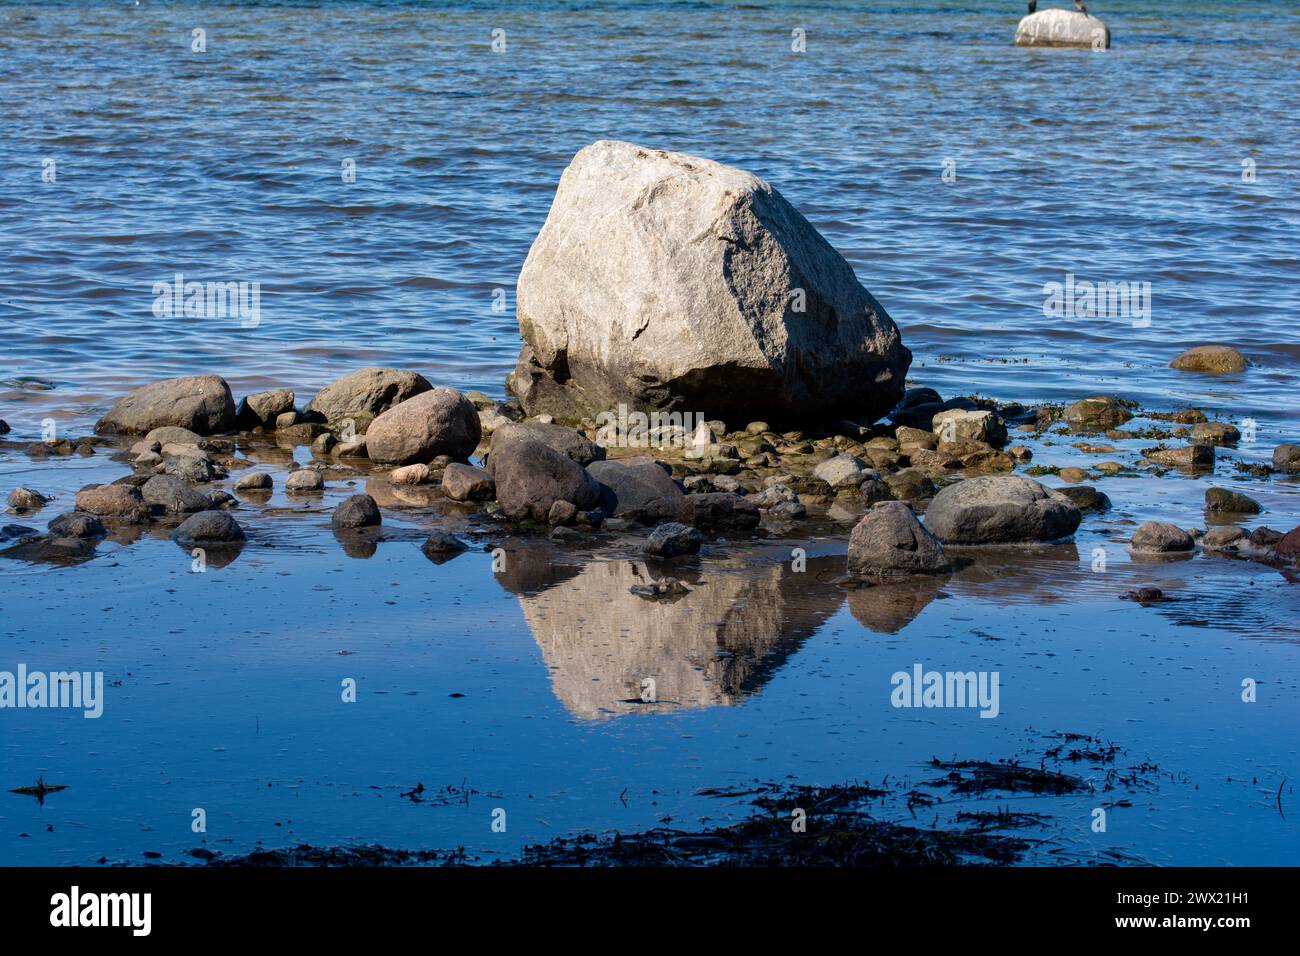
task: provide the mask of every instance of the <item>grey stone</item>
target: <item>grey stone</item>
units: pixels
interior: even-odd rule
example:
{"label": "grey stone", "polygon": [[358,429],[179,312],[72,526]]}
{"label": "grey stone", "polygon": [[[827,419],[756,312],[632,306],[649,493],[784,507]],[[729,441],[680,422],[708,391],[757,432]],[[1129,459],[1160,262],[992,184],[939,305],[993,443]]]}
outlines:
{"label": "grey stone", "polygon": [[840,412],[839,417],[875,419],[899,399],[911,357],[884,308],[860,285],[852,268],[774,188],[749,173],[705,159],[620,142],[600,141],[578,152],[562,177],[547,220],[532,246],[518,281],[517,313],[525,345],[508,385],[530,414],[549,413],[568,420],[611,412],[622,402],[637,409],[674,408],[748,420],[757,406],[783,413]]}
{"label": "grey stone", "polygon": [[910,508],[902,502],[888,501],[873,506],[854,527],[848,543],[848,572],[857,576],[911,574],[935,574],[950,571],[950,563],[940,542],[918,520]]}
{"label": "grey stone", "polygon": [[448,497],[458,501],[479,501],[490,500],[496,496],[496,484],[491,474],[483,469],[466,464],[452,463],[444,469],[441,482],[441,488]]}
{"label": "grey stone", "polygon": [[211,500],[185,481],[172,475],[154,475],[141,488],[142,497],[146,503],[159,506],[168,514],[188,514],[207,510],[213,507]]}
{"label": "grey stone", "polygon": [[1054,541],[1072,536],[1081,521],[1081,512],[1069,499],[1032,480],[1018,476],[999,475],[970,478],[945,487],[936,495],[926,511],[926,527],[944,544],[976,545],[980,544]]}
{"label": "grey stone", "polygon": [[622,517],[632,517],[650,523],[678,516],[684,494],[665,468],[653,458],[644,456],[635,458],[594,462],[587,470],[601,485],[601,507],[607,514]]}
{"label": "grey stone", "polygon": [[332,527],[336,529],[346,529],[376,526],[382,523],[381,513],[373,497],[367,494],[358,494],[349,497],[338,505],[332,515]]}
{"label": "grey stone", "polygon": [[1037,47],[1065,47],[1102,49],[1109,48],[1111,44],[1110,33],[1104,22],[1094,16],[1074,10],[1052,8],[1030,13],[1019,21],[1014,39],[1015,45]]}
{"label": "grey stone", "polygon": [[96,424],[95,431],[101,434],[144,434],[163,426],[180,426],[202,435],[231,430],[235,424],[235,403],[225,380],[215,375],[201,375],[159,381],[132,390],[118,400]]}
{"label": "grey stone", "polygon": [[1148,521],[1137,528],[1132,537],[1130,547],[1133,552],[1152,553],[1188,552],[1194,550],[1195,542],[1191,534],[1170,523]]}
{"label": "grey stone", "polygon": [[537,441],[520,440],[507,442],[492,454],[493,474],[496,484],[497,499],[504,513],[511,518],[545,521],[555,500],[569,501],[582,511],[595,507],[600,501],[600,485],[584,468],[565,455]]}
{"label": "grey stone", "polygon": [[1244,494],[1223,488],[1212,487],[1207,489],[1205,493],[1205,508],[1210,511],[1246,514],[1258,514],[1262,510],[1259,502]]}
{"label": "grey stone", "polygon": [[674,522],[667,522],[657,525],[645,542],[644,550],[646,554],[658,557],[668,558],[698,553],[704,537],[699,529],[688,525]]}
{"label": "grey stone", "polygon": [[[357,420],[357,425],[361,426],[372,418],[417,395],[431,390],[432,386],[424,377],[414,372],[384,367],[369,367],[351,373],[333,381],[320,390],[309,405],[308,410],[331,422],[343,421],[357,413],[364,413],[364,418]],[[357,426],[356,433],[361,434],[367,430]]]}
{"label": "grey stone", "polygon": [[478,413],[471,402],[456,390],[440,386],[416,395],[380,414],[372,421],[366,433],[367,452],[370,459],[378,463],[405,464],[429,460],[444,454],[456,460],[465,460],[473,453],[481,437]]}
{"label": "grey stone", "polygon": [[189,517],[172,533],[171,538],[179,544],[188,547],[193,546],[198,547],[236,544],[245,541],[246,535],[238,522],[228,512],[212,510],[198,513]]}
{"label": "grey stone", "polygon": [[507,442],[523,440],[539,442],[565,455],[580,465],[585,466],[606,459],[606,450],[575,429],[560,425],[535,422],[512,423],[508,422],[493,430],[488,460],[488,471],[492,470],[490,454]]}

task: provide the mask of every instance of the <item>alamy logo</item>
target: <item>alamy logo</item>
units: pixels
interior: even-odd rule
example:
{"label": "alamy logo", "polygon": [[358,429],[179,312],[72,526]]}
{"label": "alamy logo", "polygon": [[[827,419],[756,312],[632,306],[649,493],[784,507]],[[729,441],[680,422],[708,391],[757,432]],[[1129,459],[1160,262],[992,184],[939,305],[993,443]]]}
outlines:
{"label": "alamy logo", "polygon": [[599,413],[596,419],[597,433],[596,442],[603,447],[650,447],[671,448],[702,447],[712,443],[712,437],[703,415],[699,413],[663,412],[648,413],[628,409],[627,404],[619,404],[617,411]]}
{"label": "alamy logo", "polygon": [[896,708],[980,708],[980,718],[995,718],[1000,713],[999,672],[951,672],[925,671],[920,662],[914,664],[911,672],[899,671],[892,675],[891,704]]}
{"label": "alamy logo", "polygon": [[1043,314],[1045,318],[1131,318],[1133,328],[1149,327],[1151,319],[1151,285],[1149,281],[1094,282],[1077,279],[1073,273],[1066,273],[1064,282],[1048,282],[1043,285]]}
{"label": "alamy logo", "polygon": [[57,708],[82,709],[84,718],[95,719],[103,715],[103,672],[53,672],[29,671],[24,663],[19,663],[16,672],[0,671],[0,708]]}
{"label": "alamy logo", "polygon": [[82,893],[77,885],[73,885],[68,893],[58,893],[51,897],[50,925],[57,928],[92,927],[130,927],[136,937],[149,936],[151,931],[151,893]]}
{"label": "alamy logo", "polygon": [[154,283],[152,287],[154,298],[152,309],[154,316],[160,318],[238,318],[242,328],[256,328],[260,323],[260,281],[186,281],[182,273],[176,273],[171,281],[162,280]]}

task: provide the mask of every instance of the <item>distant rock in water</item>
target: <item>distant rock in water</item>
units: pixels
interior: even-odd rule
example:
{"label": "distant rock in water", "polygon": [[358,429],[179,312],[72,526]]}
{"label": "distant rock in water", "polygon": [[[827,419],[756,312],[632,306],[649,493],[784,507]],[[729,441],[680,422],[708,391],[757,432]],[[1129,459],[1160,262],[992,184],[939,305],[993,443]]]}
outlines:
{"label": "distant rock in water", "polygon": [[1074,10],[1054,8],[1033,12],[1020,20],[1015,36],[1015,45],[1020,46],[1076,47],[1089,48],[1109,48],[1111,44],[1110,33],[1105,24],[1097,17]]}
{"label": "distant rock in water", "polygon": [[1198,372],[1208,374],[1233,374],[1245,371],[1249,366],[1249,362],[1243,354],[1232,347],[1220,345],[1206,345],[1195,347],[1182,352],[1171,361],[1170,367],[1176,370]]}
{"label": "distant rock in water", "polygon": [[530,415],[549,414],[566,421],[615,411],[620,403],[642,410],[676,410],[747,421],[758,415],[786,418],[833,412],[838,417],[875,420],[899,401],[911,357],[889,315],[861,284],[845,259],[770,185],[748,172],[702,158],[602,140],[580,151],[562,176],[547,220],[533,244],[518,280],[517,313],[525,344],[508,384]]}

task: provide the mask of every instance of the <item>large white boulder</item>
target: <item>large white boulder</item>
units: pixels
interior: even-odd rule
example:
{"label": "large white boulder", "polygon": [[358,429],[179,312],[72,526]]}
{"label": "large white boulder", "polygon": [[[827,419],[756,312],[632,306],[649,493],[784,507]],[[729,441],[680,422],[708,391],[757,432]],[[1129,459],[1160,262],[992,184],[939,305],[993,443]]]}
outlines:
{"label": "large white boulder", "polygon": [[1015,45],[1022,46],[1079,47],[1101,49],[1110,48],[1110,33],[1104,22],[1094,16],[1074,10],[1054,8],[1037,11],[1022,18],[1018,25],[1015,36]]}
{"label": "large white boulder", "polygon": [[600,141],[580,151],[562,175],[548,218],[532,246],[517,283],[517,314],[525,344],[508,384],[529,413],[570,419],[616,411],[620,402],[644,411],[677,410],[723,418],[798,417],[818,411],[873,421],[898,402],[911,357],[889,315],[859,282],[852,268],[798,211],[766,182],[743,170],[681,153],[649,149],[625,142]]}

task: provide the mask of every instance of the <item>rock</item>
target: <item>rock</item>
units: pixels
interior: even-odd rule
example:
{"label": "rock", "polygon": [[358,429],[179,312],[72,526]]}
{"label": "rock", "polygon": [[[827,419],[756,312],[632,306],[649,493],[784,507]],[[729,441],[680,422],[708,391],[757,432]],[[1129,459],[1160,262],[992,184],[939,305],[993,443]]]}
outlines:
{"label": "rock", "polygon": [[1112,503],[1108,496],[1091,486],[1082,485],[1072,487],[1056,489],[1058,493],[1066,497],[1082,511],[1102,512],[1111,509]]}
{"label": "rock", "polygon": [[95,431],[100,434],[144,434],[163,426],[180,426],[202,435],[231,430],[235,425],[235,403],[225,380],[215,375],[201,375],[159,381],[132,390],[118,400],[96,424]]}
{"label": "rock", "polygon": [[154,475],[140,489],[144,501],[149,504],[160,506],[164,512],[171,514],[187,514],[204,511],[213,507],[211,500],[185,481],[172,475]]}
{"label": "rock", "polygon": [[1275,471],[1292,474],[1300,473],[1300,445],[1292,444],[1281,444],[1274,449],[1272,457],[1272,466]]}
{"label": "rock", "polygon": [[566,525],[573,521],[578,512],[577,507],[570,502],[563,500],[556,500],[552,505],[547,516],[547,524],[554,526]]}
{"label": "rock", "polygon": [[942,543],[969,545],[1003,543],[1056,541],[1071,536],[1080,523],[1081,513],[1069,498],[1052,491],[1036,481],[1018,476],[981,476],[960,481],[939,491],[926,511],[926,526]]}
{"label": "rock", "polygon": [[491,455],[498,502],[506,516],[517,519],[529,518],[545,521],[555,500],[568,501],[583,510],[595,507],[600,501],[600,485],[584,468],[565,455],[539,442],[528,440],[507,441]]}
{"label": "rock", "polygon": [[775,522],[803,520],[807,515],[807,507],[797,500],[793,501],[781,502],[767,510],[768,518]]}
{"label": "rock", "polygon": [[446,496],[458,501],[484,501],[493,499],[496,494],[496,483],[491,474],[483,469],[466,464],[455,463],[447,465],[442,474],[441,487]]}
{"label": "rock", "polygon": [[746,425],[745,430],[746,433],[753,436],[759,436],[771,431],[770,425],[764,421],[753,421]]}
{"label": "rock", "polygon": [[1243,354],[1231,347],[1219,345],[1205,345],[1186,350],[1172,360],[1169,367],[1178,370],[1198,372],[1209,374],[1233,374],[1245,371],[1250,364]]}
{"label": "rock", "polygon": [[66,512],[57,516],[48,523],[47,527],[51,536],[56,538],[85,539],[100,537],[107,535],[107,531],[103,524],[92,515],[80,512]]}
{"label": "rock", "polygon": [[1270,528],[1261,526],[1250,533],[1249,540],[1252,546],[1262,551],[1268,551],[1273,549],[1280,543],[1284,536],[1282,533]]}
{"label": "rock", "polygon": [[848,572],[857,576],[944,573],[950,570],[950,564],[940,542],[919,522],[910,508],[902,502],[891,501],[877,504],[856,524],[851,533],[848,546]]}
{"label": "rock", "polygon": [[651,583],[634,585],[629,588],[629,593],[652,600],[668,597],[675,597],[691,593],[691,589],[682,582],[678,580],[665,577],[653,580]]}
{"label": "rock", "polygon": [[1194,443],[1207,444],[1221,446],[1233,446],[1240,440],[1241,436],[1239,429],[1232,425],[1220,422],[1205,422],[1194,424],[1192,428],[1192,439]]}
{"label": "rock", "polygon": [[236,419],[238,427],[247,430],[259,427],[268,428],[274,427],[278,417],[282,414],[294,411],[295,401],[295,393],[288,389],[276,389],[251,394],[244,397],[236,408]]}
{"label": "rock", "polygon": [[367,458],[367,443],[365,437],[359,437],[348,440],[342,440],[333,448],[332,453],[336,458]]}
{"label": "rock", "polygon": [[606,450],[575,429],[560,425],[532,422],[508,423],[498,427],[492,434],[488,462],[488,471],[492,470],[491,453],[508,441],[526,440],[539,442],[565,455],[580,465],[586,466],[606,458]]}
{"label": "rock", "polygon": [[294,424],[278,426],[275,433],[276,444],[285,445],[311,444],[315,439],[329,430],[323,425],[316,422],[301,422]]}
{"label": "rock", "polygon": [[373,497],[367,494],[357,494],[349,497],[338,505],[332,515],[332,528],[337,529],[346,529],[379,526],[382,521],[381,513]]}
{"label": "rock", "polygon": [[467,550],[468,546],[458,538],[450,533],[439,531],[434,531],[428,537],[421,547],[422,552],[433,561],[439,563]]}
{"label": "rock", "polygon": [[273,479],[268,473],[258,472],[241,476],[234,485],[235,491],[260,490],[270,490],[273,486]]}
{"label": "rock", "polygon": [[932,479],[923,471],[917,468],[907,468],[894,473],[886,475],[883,479],[895,498],[902,501],[916,501],[930,497],[935,494],[936,487]]}
{"label": "rock", "polygon": [[772,483],[765,486],[763,490],[748,499],[760,509],[769,509],[782,504],[798,502],[798,496],[794,489],[787,483]]}
{"label": "rock", "polygon": [[131,485],[115,484],[93,486],[77,493],[75,501],[77,510],[100,517],[108,517],[131,523],[147,523],[150,519],[150,512],[141,494],[140,489]]}
{"label": "rock", "polygon": [[7,422],[0,418],[0,435],[7,434],[11,431],[11,428]]}
{"label": "rock", "polygon": [[219,473],[210,460],[203,456],[186,454],[172,457],[165,457],[164,462],[164,469],[166,474],[191,482],[204,483],[209,482],[219,477]]}
{"label": "rock", "polygon": [[648,538],[644,546],[644,552],[649,555],[666,558],[698,553],[703,540],[703,534],[697,528],[677,522],[668,522],[656,526]]}
{"label": "rock", "polygon": [[8,508],[15,513],[38,510],[53,499],[35,490],[25,487],[19,486],[10,493],[7,500]]}
{"label": "rock", "polygon": [[934,432],[922,429],[905,426],[898,426],[895,431],[895,448],[902,450],[903,446],[912,445],[920,448],[932,450],[937,447],[938,437]]}
{"label": "rock", "polygon": [[461,393],[450,388],[440,386],[419,394],[387,410],[374,419],[366,433],[368,455],[372,461],[399,465],[428,460],[444,454],[456,460],[466,460],[473,452],[481,437],[478,414],[472,403]]}
{"label": "rock", "polygon": [[601,508],[609,515],[634,518],[649,523],[678,516],[684,494],[662,465],[653,458],[643,456],[636,458],[595,462],[587,470],[601,485]]}
{"label": "rock", "polygon": [[1000,422],[994,412],[982,409],[978,410],[949,409],[936,413],[932,419],[932,429],[941,442],[974,441],[996,446],[1005,443],[1007,436],[1005,425]]}
{"label": "rock", "polygon": [[1167,553],[1192,551],[1196,545],[1192,535],[1172,524],[1162,522],[1148,521],[1140,526],[1133,534],[1130,545],[1131,551],[1143,553]]}
{"label": "rock", "polygon": [[[572,528],[561,525],[556,525],[552,527],[548,537],[551,541],[557,543],[575,543],[584,540],[584,535],[580,532]],[[560,501],[555,504],[561,504]]]}
{"label": "rock", "polygon": [[1142,454],[1150,461],[1168,466],[1196,468],[1213,467],[1215,460],[1214,445],[1189,445],[1175,448],[1161,448],[1145,449]]}
{"label": "rock", "polygon": [[991,448],[973,452],[963,456],[960,460],[961,466],[968,470],[975,470],[989,472],[1009,472],[1014,470],[1015,461],[1010,455]]}
{"label": "rock", "polygon": [[165,445],[189,446],[197,450],[204,437],[187,428],[175,426],[163,426],[149,431],[142,440],[134,445],[132,450],[147,448],[157,451],[162,451]]}
{"label": "rock", "polygon": [[1205,551],[1214,552],[1235,551],[1248,542],[1248,536],[1241,528],[1233,526],[1220,526],[1208,529],[1202,540],[1202,545]]}
{"label": "rock", "polygon": [[1238,513],[1243,514],[1258,514],[1262,510],[1260,504],[1255,500],[1244,494],[1222,488],[1213,487],[1207,489],[1205,493],[1205,508],[1209,511]]}
{"label": "rock", "polygon": [[320,455],[327,455],[338,442],[330,432],[323,432],[316,437],[312,443],[312,449],[315,454]]}
{"label": "rock", "polygon": [[[351,373],[333,381],[321,389],[308,406],[308,411],[318,414],[330,422],[340,422],[353,417],[357,425],[356,434],[368,433],[364,424],[372,418],[417,395],[431,390],[432,386],[423,376],[409,371],[379,367],[369,367]],[[356,413],[364,413],[364,419],[355,419]]]}
{"label": "rock", "polygon": [[1275,546],[1275,556],[1281,560],[1294,563],[1300,558],[1300,526],[1285,533]]}
{"label": "rock", "polygon": [[478,407],[481,435],[488,438],[493,435],[496,429],[510,423],[511,419],[501,413],[497,407],[493,406],[488,408]]}
{"label": "rock", "polygon": [[713,493],[689,495],[683,497],[678,516],[680,522],[710,531],[749,530],[757,527],[762,518],[757,506],[746,498],[732,494],[717,492]]}
{"label": "rock", "polygon": [[563,174],[549,214],[528,255],[517,284],[517,313],[525,345],[508,384],[530,415],[547,412],[569,420],[611,411],[621,403],[640,409],[669,408],[747,420],[763,407],[784,415],[836,411],[835,417],[875,420],[898,401],[911,357],[889,315],[858,281],[852,268],[775,189],[751,174],[706,159],[603,140],[580,151]]}
{"label": "rock", "polygon": [[286,477],[284,485],[286,492],[297,493],[308,493],[321,491],[324,487],[324,482],[320,473],[311,469],[300,469],[292,472]]}
{"label": "rock", "polygon": [[390,483],[400,485],[415,485],[428,483],[431,479],[431,472],[428,466],[421,462],[392,469],[388,477]]}
{"label": "rock", "polygon": [[1033,457],[1033,452],[1028,446],[1018,445],[1013,445],[1006,449],[1006,452],[1014,461],[1023,463],[1031,461]]}
{"label": "rock", "polygon": [[911,467],[932,472],[938,472],[950,469],[956,469],[961,467],[961,460],[951,452],[918,448],[907,453]]}
{"label": "rock", "polygon": [[832,488],[857,487],[868,477],[866,463],[851,455],[843,454],[830,459],[818,465],[814,471],[813,476],[827,482]]}
{"label": "rock", "polygon": [[278,414],[273,420],[275,430],[280,431],[286,431],[292,428],[299,423],[299,416],[296,410],[290,410]]}
{"label": "rock", "polygon": [[1059,469],[1058,476],[1063,481],[1074,484],[1087,480],[1089,476],[1087,472],[1083,469],[1070,466]]}
{"label": "rock", "polygon": [[213,507],[221,508],[228,507],[237,507],[239,503],[238,499],[233,495],[221,489],[215,489],[208,493],[207,498],[211,503]]}
{"label": "rock", "polygon": [[1065,421],[1072,426],[1087,429],[1112,428],[1128,421],[1133,417],[1132,413],[1115,398],[1108,396],[1095,396],[1078,401],[1068,406],[1064,412]]}
{"label": "rock", "polygon": [[882,501],[894,500],[894,494],[890,487],[885,481],[878,479],[869,479],[859,486],[858,497],[861,504],[868,507]]}
{"label": "rock", "polygon": [[1016,46],[1068,47],[1100,49],[1110,48],[1111,43],[1109,31],[1104,22],[1094,16],[1071,10],[1053,8],[1030,13],[1019,21],[1014,40]]}
{"label": "rock", "polygon": [[172,540],[185,547],[207,547],[238,544],[244,541],[246,537],[244,531],[235,519],[226,512],[213,510],[195,514],[185,520],[171,535]]}

